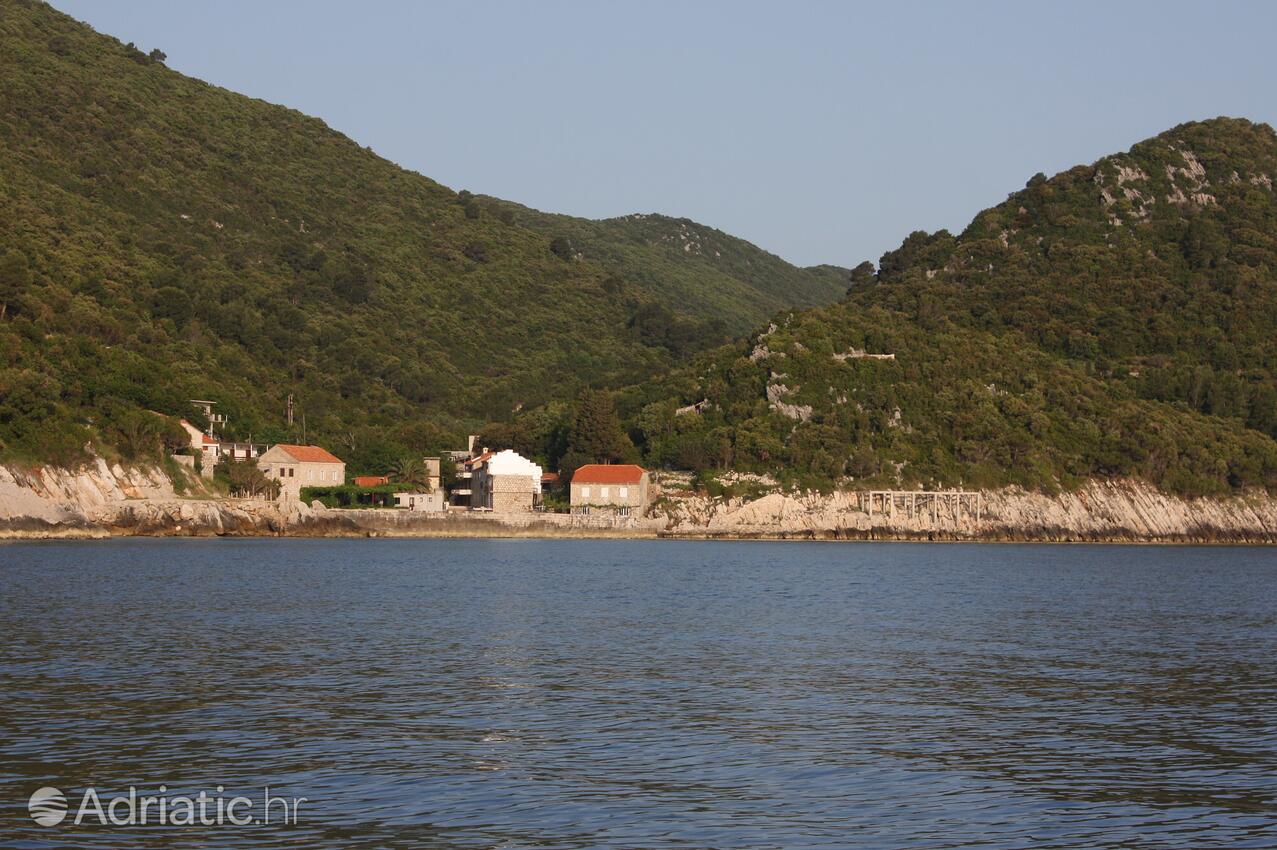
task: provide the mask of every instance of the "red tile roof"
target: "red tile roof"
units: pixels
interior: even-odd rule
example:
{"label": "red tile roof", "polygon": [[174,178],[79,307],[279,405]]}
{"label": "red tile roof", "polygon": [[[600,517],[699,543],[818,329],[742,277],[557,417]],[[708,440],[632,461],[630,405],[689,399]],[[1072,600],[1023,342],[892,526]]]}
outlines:
{"label": "red tile roof", "polygon": [[490,451],[482,454],[469,460],[465,461],[465,465],[470,466],[476,466],[491,458],[495,453]]}
{"label": "red tile roof", "polygon": [[354,485],[358,487],[372,487],[384,485],[389,483],[389,476],[378,476],[367,475],[363,476],[354,476],[353,481]]}
{"label": "red tile roof", "polygon": [[206,434],[202,434],[202,445],[218,445],[219,441],[213,438]]}
{"label": "red tile roof", "polygon": [[295,460],[299,462],[326,463],[345,463],[321,447],[310,445],[305,446],[282,444],[277,447],[283,450]]}
{"label": "red tile roof", "polygon": [[588,464],[577,469],[572,478],[573,483],[598,484],[639,484],[645,471],[641,466],[630,464]]}
{"label": "red tile roof", "polygon": [[560,475],[555,472],[547,472],[542,473],[541,479],[542,483],[554,483],[560,481]]}

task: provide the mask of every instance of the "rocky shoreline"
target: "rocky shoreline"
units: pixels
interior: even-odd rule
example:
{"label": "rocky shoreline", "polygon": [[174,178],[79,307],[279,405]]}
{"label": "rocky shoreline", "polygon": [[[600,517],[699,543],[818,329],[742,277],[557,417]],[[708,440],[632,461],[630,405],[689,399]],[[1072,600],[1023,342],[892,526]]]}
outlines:
{"label": "rocky shoreline", "polygon": [[1050,495],[1011,488],[981,493],[981,513],[906,511],[870,514],[858,492],[791,495],[773,493],[755,499],[715,500],[697,494],[668,492],[644,518],[619,519],[548,514],[417,513],[392,510],[336,510],[255,500],[212,498],[205,494],[179,494],[160,469],[123,469],[100,460],[95,466],[73,471],[48,468],[21,471],[0,466],[0,539],[85,539],[127,536],[179,537],[646,538],[722,540],[942,541],[1236,544],[1277,544],[1277,499],[1260,492],[1226,498],[1185,500],[1134,481],[1097,481],[1072,492]]}

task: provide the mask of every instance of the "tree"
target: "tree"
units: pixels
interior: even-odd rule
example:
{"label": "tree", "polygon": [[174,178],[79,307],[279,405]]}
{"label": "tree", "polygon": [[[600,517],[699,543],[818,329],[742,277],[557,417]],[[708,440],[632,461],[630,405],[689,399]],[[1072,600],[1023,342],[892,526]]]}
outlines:
{"label": "tree", "polygon": [[273,499],[278,497],[280,490],[280,481],[266,476],[253,461],[224,461],[218,465],[215,474],[226,481],[232,495],[243,497]]}
{"label": "tree", "polygon": [[567,237],[561,236],[555,236],[550,243],[550,251],[554,254],[562,259],[571,259],[573,254],[572,246],[570,241]]}
{"label": "tree", "polygon": [[177,287],[167,286],[155,291],[151,299],[151,314],[157,318],[167,318],[171,319],[180,326],[186,323],[191,317],[193,310],[193,305],[191,299],[187,293]]}
{"label": "tree", "polygon": [[335,294],[351,304],[360,304],[366,302],[371,295],[374,286],[371,271],[360,263],[352,263],[339,272],[332,281],[332,288]]}
{"label": "tree", "polygon": [[568,439],[568,453],[584,459],[588,462],[601,463],[628,460],[634,453],[634,447],[630,439],[623,431],[611,395],[606,392],[595,390],[585,390],[577,400]]}
{"label": "tree", "polygon": [[15,304],[31,283],[31,275],[28,260],[24,254],[16,250],[9,250],[0,261],[0,320],[12,309],[16,312]]}
{"label": "tree", "polygon": [[876,279],[876,271],[872,262],[868,261],[864,261],[853,268],[849,274],[849,295],[852,287],[853,288],[871,283]]}
{"label": "tree", "polygon": [[389,477],[395,482],[410,485],[430,493],[431,485],[431,478],[429,471],[421,458],[414,456],[406,456],[393,463]]}

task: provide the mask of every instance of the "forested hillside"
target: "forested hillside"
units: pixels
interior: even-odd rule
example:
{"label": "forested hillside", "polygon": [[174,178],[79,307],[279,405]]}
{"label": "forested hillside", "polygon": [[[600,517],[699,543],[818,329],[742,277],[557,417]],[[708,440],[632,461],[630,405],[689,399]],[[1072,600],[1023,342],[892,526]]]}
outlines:
{"label": "forested hillside", "polygon": [[545,213],[498,199],[480,198],[497,215],[541,232],[551,239],[555,249],[565,254],[598,262],[612,273],[612,286],[631,286],[672,303],[681,303],[693,313],[720,317],[734,334],[743,334],[780,308],[826,305],[838,299],[846,289],[848,270],[832,265],[798,268],[748,242],[692,221],[655,214],[635,214],[600,221]]}
{"label": "forested hillside", "polygon": [[[0,458],[75,463],[96,451],[150,457],[183,440],[174,417],[195,415],[188,398],[214,398],[232,421],[231,436],[321,441],[363,470],[381,471],[404,452],[442,448],[486,422],[490,436],[557,466],[632,454],[655,466],[768,472],[794,483],[1069,487],[1091,476],[1132,475],[1187,495],[1277,484],[1277,138],[1270,127],[1227,118],[1182,125],[1121,153],[1049,178],[1040,175],[957,234],[915,232],[874,266],[795,268],[754,246],[690,221],[643,214],[596,222],[549,214],[447,188],[387,162],[311,117],[204,84],[167,69],[163,52],[123,45],[37,2],[2,0],[0,4]],[[289,394],[298,416],[290,429],[283,419]],[[610,400],[588,387],[627,387]]]}
{"label": "forested hillside", "polygon": [[959,235],[917,232],[879,261],[856,268],[846,300],[826,308],[778,315],[773,325],[668,377],[627,390],[620,400],[632,437],[650,464],[684,468],[753,470],[824,488],[849,479],[887,484],[995,486],[1011,483],[1050,490],[1096,476],[1136,476],[1185,494],[1218,493],[1251,486],[1277,487],[1277,206],[1277,138],[1270,127],[1232,118],[1183,125],[1120,154],[1054,176],[1037,175],[1004,203],[983,212]]}
{"label": "forested hillside", "polygon": [[[722,274],[680,270],[674,257],[649,270],[640,256],[621,275],[605,261],[563,249],[551,234],[521,225],[476,199],[389,163],[313,118],[205,84],[167,69],[161,50],[121,44],[36,1],[0,1],[0,456],[71,463],[94,445],[128,455],[158,452],[161,441],[178,439],[171,416],[190,415],[189,397],[216,399],[231,419],[232,435],[270,440],[309,438],[374,466],[406,449],[437,449],[479,422],[504,418],[521,406],[574,396],[584,384],[636,382],[766,317],[778,302],[804,305],[819,299],[817,285],[786,295],[795,270],[777,261],[750,280],[767,298],[720,316]],[[285,398],[296,399],[297,425],[285,428]]]}

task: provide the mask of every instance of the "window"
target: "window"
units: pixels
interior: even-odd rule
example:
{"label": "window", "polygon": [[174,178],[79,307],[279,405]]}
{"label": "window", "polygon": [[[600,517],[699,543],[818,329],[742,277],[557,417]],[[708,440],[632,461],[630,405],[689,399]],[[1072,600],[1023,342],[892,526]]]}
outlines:
{"label": "window", "polygon": [[600,497],[605,499],[608,498],[609,491],[608,487],[605,486],[600,488]]}
{"label": "window", "polygon": [[581,498],[590,498],[590,488],[587,486],[583,486],[581,489]]}
{"label": "window", "polygon": [[617,510],[617,515],[624,517],[629,516],[630,512],[630,508],[627,506],[620,506]]}
{"label": "window", "polygon": [[623,499],[628,498],[628,487],[619,487],[619,497]]}

